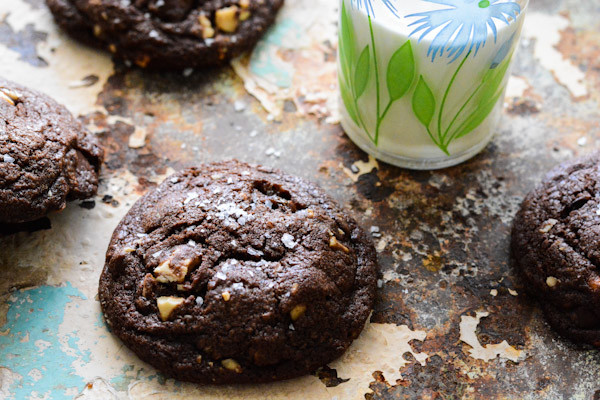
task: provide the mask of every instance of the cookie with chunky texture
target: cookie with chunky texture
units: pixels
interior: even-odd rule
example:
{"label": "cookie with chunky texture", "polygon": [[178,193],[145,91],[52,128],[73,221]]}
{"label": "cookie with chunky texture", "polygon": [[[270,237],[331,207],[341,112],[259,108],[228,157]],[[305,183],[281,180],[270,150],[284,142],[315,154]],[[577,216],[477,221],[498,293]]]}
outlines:
{"label": "cookie with chunky texture", "polygon": [[512,251],[513,263],[524,279],[528,292],[539,300],[551,325],[560,333],[578,342],[588,343],[600,347],[600,152],[591,156],[559,166],[549,173],[540,186],[526,197],[515,219],[512,236]]}
{"label": "cookie with chunky texture", "polygon": [[265,382],[289,378],[309,373],[340,356],[360,333],[372,309],[376,288],[377,261],[374,247],[363,230],[322,190],[312,184],[271,169],[230,161],[187,169],[169,178],[155,190],[139,200],[116,228],[109,246],[99,289],[101,305],[112,331],[141,358],[167,375],[178,379],[203,383]]}
{"label": "cookie with chunky texture", "polygon": [[96,193],[98,184],[98,172],[103,156],[103,152],[98,143],[70,113],[67,109],[46,95],[0,78],[0,223],[19,223],[31,221],[44,217],[50,212],[63,209],[68,200],[89,198]]}
{"label": "cookie with chunky texture", "polygon": [[247,50],[251,49],[273,21],[284,0],[72,0],[46,0],[59,25],[76,38],[90,44],[102,46],[118,57],[144,68],[161,69],[180,69],[218,65]]}

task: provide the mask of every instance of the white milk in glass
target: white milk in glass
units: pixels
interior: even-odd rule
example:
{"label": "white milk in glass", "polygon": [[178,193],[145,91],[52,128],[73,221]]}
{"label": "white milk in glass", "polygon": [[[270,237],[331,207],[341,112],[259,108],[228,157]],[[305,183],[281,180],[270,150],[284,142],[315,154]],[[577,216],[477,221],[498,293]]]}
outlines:
{"label": "white milk in glass", "polygon": [[339,78],[343,128],[353,141],[364,150],[380,159],[402,167],[418,169],[435,169],[457,164],[475,155],[489,143],[500,118],[504,94],[522,27],[528,0],[341,0],[340,13]]}

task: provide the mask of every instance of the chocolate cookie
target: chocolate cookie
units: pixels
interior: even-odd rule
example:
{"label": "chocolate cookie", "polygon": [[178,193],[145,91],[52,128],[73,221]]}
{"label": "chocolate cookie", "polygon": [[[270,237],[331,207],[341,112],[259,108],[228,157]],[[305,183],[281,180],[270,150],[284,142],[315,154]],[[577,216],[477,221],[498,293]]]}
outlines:
{"label": "chocolate cookie", "polygon": [[512,236],[512,251],[513,263],[522,276],[528,292],[539,300],[551,325],[561,334],[578,342],[588,343],[600,347],[600,152],[589,157],[560,166],[549,173],[540,186],[526,197],[515,219]]}
{"label": "chocolate cookie", "polygon": [[68,200],[89,198],[96,193],[98,182],[98,171],[104,153],[97,142],[69,112],[65,107],[43,94],[0,78],[0,223],[19,223],[36,220],[43,217],[52,211],[64,209]]}
{"label": "chocolate cookie", "polygon": [[155,190],[139,200],[116,228],[107,252],[106,263],[100,279],[99,295],[105,317],[114,332],[141,358],[169,376],[182,380],[206,383],[264,382],[289,378],[309,373],[340,356],[360,333],[370,313],[375,298],[377,266],[375,249],[365,233],[333,200],[314,185],[271,169],[230,161],[187,169],[169,178]]}
{"label": "chocolate cookie", "polygon": [[161,69],[180,69],[218,65],[247,50],[251,49],[274,20],[283,0],[89,0],[46,0],[59,25],[77,39],[106,48],[116,56],[144,68]]}

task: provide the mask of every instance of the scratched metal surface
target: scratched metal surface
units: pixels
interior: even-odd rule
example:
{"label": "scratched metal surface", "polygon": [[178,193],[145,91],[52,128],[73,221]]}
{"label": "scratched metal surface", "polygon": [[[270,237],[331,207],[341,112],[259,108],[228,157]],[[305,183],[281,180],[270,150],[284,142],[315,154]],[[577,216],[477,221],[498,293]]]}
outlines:
{"label": "scratched metal surface", "polygon": [[[597,351],[561,340],[545,323],[538,308],[525,295],[509,264],[508,250],[511,221],[524,194],[556,163],[595,149],[600,141],[600,2],[565,0],[532,0],[502,122],[495,139],[482,154],[461,166],[436,172],[410,172],[371,160],[345,137],[338,124],[335,97],[335,1],[289,0],[276,25],[251,56],[224,69],[180,74],[152,74],[114,64],[107,54],[79,46],[57,31],[41,0],[14,0],[0,3],[0,75],[42,89],[62,101],[98,135],[108,151],[99,194],[92,203],[74,204],[40,224],[50,228],[0,237],[0,398],[33,399],[94,398],[103,399],[240,398],[391,399],[434,398],[600,399],[600,358]],[[373,228],[381,266],[379,298],[369,326],[348,354],[315,376],[259,387],[199,387],[168,380],[140,361],[111,336],[103,322],[95,296],[104,252],[112,230],[133,201],[172,171],[191,163],[232,158],[278,167],[317,182],[354,213],[367,229]]]}

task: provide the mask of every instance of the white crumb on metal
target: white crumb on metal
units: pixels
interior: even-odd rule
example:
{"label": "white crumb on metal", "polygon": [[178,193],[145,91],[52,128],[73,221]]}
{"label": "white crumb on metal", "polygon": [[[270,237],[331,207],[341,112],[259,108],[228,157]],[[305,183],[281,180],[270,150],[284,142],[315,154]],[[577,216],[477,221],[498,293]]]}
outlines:
{"label": "white crumb on metal", "polygon": [[240,101],[235,101],[234,104],[234,110],[237,112],[241,112],[245,110],[246,109],[246,105],[244,102]]}

